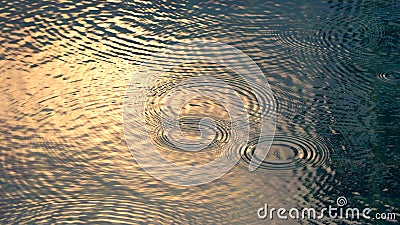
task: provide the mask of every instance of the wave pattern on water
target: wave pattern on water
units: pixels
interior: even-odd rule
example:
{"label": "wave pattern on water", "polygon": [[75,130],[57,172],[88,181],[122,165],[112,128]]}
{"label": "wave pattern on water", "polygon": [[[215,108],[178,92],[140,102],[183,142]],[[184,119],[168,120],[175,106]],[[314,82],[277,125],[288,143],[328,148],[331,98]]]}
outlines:
{"label": "wave pattern on water", "polygon": [[[260,1],[138,1],[134,0],[74,1],[44,1],[1,1],[0,6],[0,108],[0,198],[0,222],[5,224],[22,223],[82,223],[169,224],[174,223],[207,224],[260,223],[255,214],[263,201],[279,204],[320,207],[331,203],[334,196],[348,193],[352,204],[382,208],[388,211],[398,211],[398,152],[396,146],[398,139],[398,97],[400,46],[400,5],[398,0],[382,1]],[[162,110],[158,104],[164,101],[170,90],[182,81],[193,77],[214,76],[229,84],[240,96],[248,113],[250,125],[250,142],[227,153],[223,157],[242,157],[238,167],[212,183],[190,189],[167,185],[152,179],[132,158],[123,138],[121,111],[125,92],[130,79],[142,63],[169,63],[162,60],[151,62],[151,56],[171,45],[195,38],[225,43],[236,47],[251,57],[265,73],[274,95],[265,95],[261,85],[253,84],[253,92],[234,72],[207,62],[196,62],[175,67],[159,79],[146,103],[146,124],[153,143],[167,159],[182,164],[197,164],[209,161],[220,155],[225,144],[243,128],[241,124],[232,124],[218,96],[226,93],[216,89],[214,99],[192,99],[181,109],[179,125],[184,136],[194,140],[201,135],[200,122],[206,130],[216,131],[205,152],[186,152],[175,145],[176,130],[164,129],[161,123],[162,116],[168,120],[172,112]],[[256,138],[260,132],[260,115],[276,107],[277,136]],[[256,154],[256,143],[272,140],[273,144],[266,159],[261,162],[261,168],[251,174],[245,169]],[[344,221],[322,221],[328,224],[336,224]],[[215,122],[201,119],[210,116]],[[293,193],[293,198],[288,199],[287,193]]]}

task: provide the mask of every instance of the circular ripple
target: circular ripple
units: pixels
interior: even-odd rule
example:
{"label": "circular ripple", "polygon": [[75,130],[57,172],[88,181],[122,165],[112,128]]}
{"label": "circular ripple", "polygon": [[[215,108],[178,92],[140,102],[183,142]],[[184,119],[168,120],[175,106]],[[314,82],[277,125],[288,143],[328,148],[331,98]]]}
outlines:
{"label": "circular ripple", "polygon": [[158,121],[158,126],[155,122],[146,128],[153,144],[161,155],[171,161],[181,164],[188,164],[192,165],[197,164],[204,164],[216,158],[222,154],[227,154],[223,150],[229,141],[229,138],[236,134],[235,130],[230,130],[230,124],[223,120],[213,120],[214,124],[201,123],[201,126],[205,126],[215,130],[215,135],[212,140],[208,143],[199,151],[188,151],[187,148],[198,149],[198,144],[194,141],[192,145],[188,144],[183,150],[180,144],[176,145],[176,140],[171,140],[171,137],[177,136],[179,137],[183,134],[184,137],[189,139],[191,138],[195,139],[201,136],[201,133],[199,129],[200,118],[190,118],[186,117],[180,119],[180,131],[176,131],[166,130],[162,125],[162,120]]}
{"label": "circular ripple", "polygon": [[381,25],[378,21],[360,17],[355,17],[339,14],[332,17],[334,18],[329,17],[317,24],[320,28],[317,32],[316,40],[319,40],[320,46],[325,47],[331,47],[332,50],[341,49],[347,53],[351,53],[355,55],[359,53],[372,53],[374,49],[378,46],[380,40],[383,34],[382,31],[383,29]]}
{"label": "circular ripple", "polygon": [[290,23],[277,25],[272,31],[272,35],[277,43],[290,51],[315,54],[320,52],[350,56],[359,58],[367,54],[371,55],[378,46],[383,35],[383,28],[380,22],[372,18],[357,11],[353,13],[349,13],[347,7],[340,7],[336,8],[332,8],[323,15],[310,18],[304,18],[301,20],[290,21]]}
{"label": "circular ripple", "polygon": [[[156,126],[148,127],[149,134],[153,136],[153,144],[160,147],[165,147],[172,150],[182,151],[181,146],[174,144],[174,141],[170,140],[170,137],[173,137],[175,130],[165,130],[161,125],[161,120],[160,125]],[[208,148],[216,147],[220,144],[226,142],[229,137],[230,128],[230,124],[223,120],[219,120],[217,121],[212,121],[216,123],[202,123],[202,125],[210,129],[215,129],[215,136],[211,143],[208,143],[205,150]],[[185,137],[196,137],[201,135],[199,128],[199,124],[201,123],[200,118],[190,118],[186,117],[179,120],[181,131]],[[215,127],[212,125],[216,125]]]}
{"label": "circular ripple", "polygon": [[381,81],[387,83],[396,85],[400,83],[400,71],[388,71],[386,72],[382,72],[377,74],[377,78]]}
{"label": "circular ripple", "polygon": [[275,135],[275,137],[260,137],[260,139],[256,139],[249,141],[248,145],[244,146],[240,149],[241,157],[245,162],[249,163],[253,160],[258,160],[255,145],[260,142],[271,141],[273,138],[273,143],[266,159],[260,164],[260,168],[271,170],[289,170],[310,165],[314,167],[325,164],[328,159],[329,149],[325,142],[320,137],[308,137],[299,135],[293,136]]}

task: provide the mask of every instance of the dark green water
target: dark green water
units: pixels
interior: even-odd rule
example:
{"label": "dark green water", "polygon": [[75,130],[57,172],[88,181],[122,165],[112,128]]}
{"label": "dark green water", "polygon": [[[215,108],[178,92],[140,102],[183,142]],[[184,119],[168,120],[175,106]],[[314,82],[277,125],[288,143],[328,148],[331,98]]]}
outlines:
{"label": "dark green water", "polygon": [[[83,223],[148,224],[398,224],[400,204],[399,188],[400,126],[400,0],[313,1],[233,1],[135,1],[131,0],[73,1],[7,1],[0,2],[0,123],[0,224],[79,224]],[[155,64],[165,62],[157,57],[157,52],[188,40],[200,40],[228,44],[243,52],[257,64],[267,79],[273,96],[259,95],[265,106],[255,103],[258,95],[247,91],[248,87],[230,71],[207,62],[198,62],[178,66],[162,76],[152,90],[155,94],[147,100],[146,128],[155,146],[169,159],[180,163],[195,164],[214,158],[231,136],[230,130],[239,129],[228,124],[226,112],[217,97],[225,92],[214,88],[216,99],[193,99],[181,110],[183,134],[189,137],[199,136],[199,117],[210,116],[216,121],[216,135],[208,152],[196,154],[177,150],[160,124],[160,113],[152,104],[161,102],[177,83],[189,77],[213,76],[227,81],[239,94],[248,111],[251,125],[251,140],[228,154],[239,156],[240,160],[229,172],[218,179],[202,185],[186,187],[168,184],[151,176],[135,160],[125,140],[122,116],[126,91],[131,82],[139,86],[146,83],[149,74],[141,73],[143,64]],[[372,208],[372,218],[378,213],[394,213],[397,219],[354,219],[338,218],[271,220],[257,218],[257,210],[266,203],[271,207],[321,208],[336,205],[339,196],[347,197],[346,207]],[[276,108],[276,131],[270,151],[253,173],[248,170],[256,142],[261,142],[258,115],[272,105]]]}

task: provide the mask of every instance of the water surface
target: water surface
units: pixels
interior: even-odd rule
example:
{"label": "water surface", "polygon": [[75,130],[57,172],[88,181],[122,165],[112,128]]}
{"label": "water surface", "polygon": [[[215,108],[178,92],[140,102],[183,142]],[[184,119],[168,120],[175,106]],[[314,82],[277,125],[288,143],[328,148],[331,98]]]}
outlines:
{"label": "water surface", "polygon": [[[340,219],[269,221],[257,219],[257,210],[266,203],[275,207],[322,207],[334,204],[338,196],[346,196],[349,206],[362,208],[369,207],[381,212],[399,212],[399,170],[400,122],[399,118],[400,82],[400,2],[396,0],[312,1],[233,1],[136,1],[132,0],[80,1],[44,1],[1,1],[0,6],[0,92],[0,131],[0,222],[4,224],[58,223],[183,224],[395,224],[395,221],[351,220]],[[254,103],[255,99],[232,71],[206,62],[181,65],[161,78],[153,91],[158,94],[149,100],[148,123],[155,145],[165,150],[162,154],[179,163],[202,163],[215,157],[229,137],[229,123],[222,104],[210,99],[192,99],[182,111],[182,132],[189,136],[199,136],[197,125],[203,115],[213,115],[218,129],[216,140],[207,152],[193,155],[174,149],[161,129],[156,110],[150,103],[159,101],[179,81],[188,77],[215,76],[231,83],[245,100],[254,125],[252,129],[253,138],[236,152],[242,159],[231,171],[218,180],[200,186],[186,187],[171,185],[153,178],[136,163],[125,142],[122,123],[122,111],[125,92],[133,75],[143,63],[150,63],[153,55],[169,46],[193,39],[207,40],[228,44],[244,52],[259,66],[269,82],[274,96],[262,96],[267,104],[276,103],[276,133],[270,152],[255,172],[247,170],[256,143],[269,140],[273,137],[257,137],[257,115],[265,109]],[[144,73],[136,82],[141,84],[147,78]]]}

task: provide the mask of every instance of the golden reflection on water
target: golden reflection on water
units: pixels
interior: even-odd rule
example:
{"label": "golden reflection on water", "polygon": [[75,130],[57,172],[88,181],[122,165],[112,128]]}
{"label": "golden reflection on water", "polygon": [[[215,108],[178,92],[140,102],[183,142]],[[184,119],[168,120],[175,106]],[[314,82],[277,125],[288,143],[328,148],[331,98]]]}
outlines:
{"label": "golden reflection on water", "polygon": [[[263,204],[263,199],[268,199],[271,204],[288,201],[286,191],[282,191],[282,187],[287,187],[288,191],[299,188],[304,189],[302,182],[295,179],[283,179],[261,172],[250,174],[245,169],[238,167],[218,181],[203,186],[186,189],[168,185],[154,179],[136,165],[125,144],[122,131],[122,103],[126,88],[136,67],[127,61],[116,59],[100,62],[93,61],[90,54],[75,54],[67,56],[72,60],[66,62],[54,60],[41,64],[45,58],[54,55],[59,55],[63,48],[51,48],[38,54],[31,53],[27,58],[23,57],[29,64],[21,68],[21,58],[6,64],[1,85],[4,92],[1,98],[2,120],[18,139],[2,140],[6,147],[11,142],[15,143],[9,153],[2,153],[1,162],[8,162],[4,168],[6,173],[2,180],[14,186],[14,192],[5,199],[19,199],[23,204],[14,208],[25,209],[39,207],[33,214],[23,210],[20,215],[26,221],[40,221],[44,222],[67,221],[71,223],[78,223],[82,221],[97,223],[105,222],[116,223],[124,222],[133,224],[154,222],[167,224],[186,221],[190,223],[198,221],[222,222],[228,218],[233,222],[247,221],[253,224],[261,222],[256,219],[256,209]],[[226,111],[217,102],[206,99],[193,99],[182,108],[180,118],[188,117],[210,115],[219,121],[229,122]],[[198,164],[210,160],[218,153],[220,148],[216,148],[196,156]],[[179,154],[182,163],[193,163],[189,154]],[[183,132],[187,135],[197,136],[199,132],[183,126]],[[173,155],[169,159],[180,161],[179,157]],[[293,196],[297,201],[300,196]],[[54,219],[45,215],[53,215]],[[107,51],[106,47],[100,51]]]}
{"label": "golden reflection on water", "polygon": [[[19,140],[9,140],[17,143],[10,153],[1,155],[3,163],[13,158],[12,166],[7,168],[7,181],[20,188],[5,199],[19,198],[23,202],[34,205],[49,204],[41,208],[35,216],[20,215],[34,221],[53,221],[44,214],[53,212],[57,221],[65,221],[76,223],[85,220],[96,223],[106,222],[147,223],[151,222],[167,224],[186,221],[190,223],[197,221],[222,222],[227,219],[233,222],[247,221],[252,224],[260,223],[255,214],[257,209],[262,206],[265,198],[272,205],[300,201],[301,195],[288,199],[288,193],[295,189],[307,190],[301,179],[292,179],[289,172],[284,179],[266,171],[261,171],[251,174],[241,167],[236,167],[220,180],[206,185],[187,189],[168,185],[156,180],[136,165],[123,139],[122,122],[122,103],[126,88],[136,67],[123,60],[97,63],[87,60],[88,56],[75,55],[72,63],[68,62],[51,61],[26,71],[16,70],[7,70],[2,85],[3,92],[1,106],[4,110],[2,119],[7,127],[14,127],[13,135],[18,136]],[[207,99],[192,99],[182,108],[180,118],[210,115],[218,121],[229,122],[227,114],[218,102]],[[184,163],[201,163],[211,160],[220,151],[217,147],[194,157],[187,154],[171,154],[169,159]],[[182,131],[187,135],[197,136],[199,132],[189,127],[182,126]],[[50,51],[42,55],[51,55],[57,53]],[[34,57],[30,57],[30,63],[35,64]],[[42,196],[35,201],[34,195]]]}
{"label": "golden reflection on water", "polygon": [[[26,217],[34,221],[53,221],[42,213],[54,212],[58,221],[63,220],[75,223],[88,219],[93,222],[155,222],[168,223],[188,220],[198,217],[199,221],[222,221],[227,218],[237,222],[245,220],[256,223],[256,209],[263,204],[259,199],[268,199],[270,203],[287,202],[286,193],[281,188],[289,185],[288,189],[302,186],[302,182],[291,180],[288,175],[288,182],[262,171],[252,174],[239,166],[220,180],[207,185],[187,189],[168,185],[154,179],[137,166],[124,142],[122,130],[122,103],[126,88],[136,67],[123,60],[99,63],[88,60],[88,56],[74,55],[72,62],[49,61],[41,66],[40,62],[44,57],[60,53],[49,50],[37,57],[30,56],[30,65],[39,64],[33,68],[26,67],[26,71],[7,69],[2,82],[2,119],[7,127],[14,127],[13,134],[19,138],[7,140],[15,143],[12,152],[2,153],[2,161],[5,162],[13,158],[12,165],[7,167],[7,181],[19,188],[8,199],[18,198],[23,202],[35,205],[49,204],[40,210],[37,215]],[[227,114],[218,102],[202,99],[192,99],[181,111],[180,118],[209,115],[220,121],[227,121]],[[194,158],[205,160],[211,160],[219,150],[210,150]],[[196,130],[183,126],[182,131],[187,135],[199,135]],[[186,155],[181,162],[190,164],[190,156]],[[32,195],[42,196],[37,201]],[[179,161],[179,156],[169,158]],[[6,64],[8,68],[13,68],[13,64]]]}

